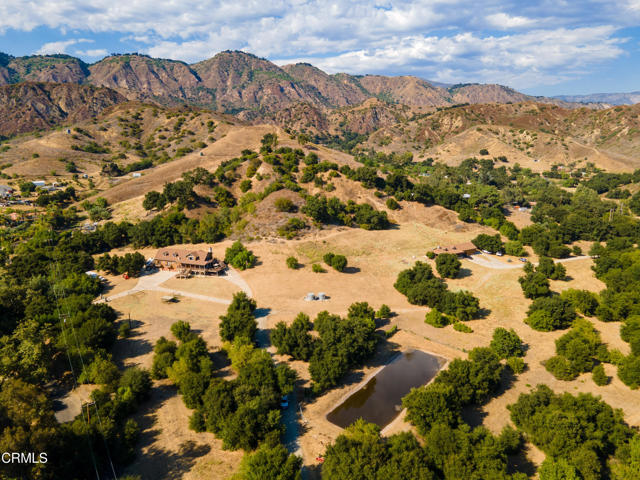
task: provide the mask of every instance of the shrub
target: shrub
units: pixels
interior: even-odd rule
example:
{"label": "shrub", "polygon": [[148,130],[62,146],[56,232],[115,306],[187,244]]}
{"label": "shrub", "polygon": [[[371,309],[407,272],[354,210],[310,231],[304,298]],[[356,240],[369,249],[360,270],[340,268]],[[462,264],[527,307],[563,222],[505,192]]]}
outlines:
{"label": "shrub", "polygon": [[501,239],[499,233],[492,236],[487,234],[480,234],[471,241],[477,248],[481,250],[485,250],[491,252],[495,252],[502,251],[504,247]]}
{"label": "shrub", "polygon": [[302,466],[302,459],[294,454],[290,454],[282,444],[278,443],[274,445],[263,443],[255,452],[246,454],[241,463],[239,478],[243,480],[266,480],[270,479],[285,480],[298,480],[300,477],[300,470]]}
{"label": "shrub", "polygon": [[575,379],[578,375],[578,373],[569,360],[562,356],[555,356],[548,359],[544,364],[545,368],[551,373],[559,380],[569,381]]}
{"label": "shrub", "polygon": [[545,277],[554,280],[566,280],[566,269],[561,263],[555,264],[551,258],[542,256],[544,257],[540,257],[538,266],[536,268],[536,272],[542,273]]}
{"label": "shrub", "polygon": [[257,329],[257,325],[254,313],[256,306],[255,300],[249,298],[245,292],[239,292],[233,295],[233,299],[228,308],[226,315],[220,317],[220,336],[225,341],[232,341],[237,337],[243,337],[249,341],[253,340],[253,338]]}
{"label": "shrub", "polygon": [[432,310],[428,312],[425,316],[425,323],[433,326],[438,328],[442,328],[449,325],[449,321],[447,317],[437,310],[438,309],[433,308]]}
{"label": "shrub", "polygon": [[623,359],[618,366],[618,375],[621,381],[632,389],[637,389],[640,385],[640,356],[630,355]]}
{"label": "shrub", "polygon": [[345,256],[343,255],[335,255],[331,261],[331,265],[335,270],[339,272],[343,272],[347,265],[347,260]]}
{"label": "shrub", "polygon": [[247,249],[240,241],[236,241],[232,246],[226,249],[225,258],[225,262],[241,270],[251,268],[256,264],[257,259],[253,253]]}
{"label": "shrub", "polygon": [[432,259],[433,259],[437,256],[436,255],[433,251],[428,251],[426,254],[427,258]]}
{"label": "shrub", "polygon": [[576,317],[575,309],[571,303],[558,296],[553,297],[545,297],[537,298],[531,305],[528,310],[528,317],[524,320],[531,328],[541,331],[549,331],[568,328]]}
{"label": "shrub", "polygon": [[323,254],[323,260],[326,265],[331,266],[334,256],[334,254],[330,252]]}
{"label": "shrub", "polygon": [[274,204],[277,211],[282,212],[287,212],[292,213],[297,211],[297,207],[291,199],[281,197],[275,200]]}
{"label": "shrub", "polygon": [[521,286],[524,296],[527,298],[533,299],[549,295],[551,291],[549,281],[542,273],[536,272],[529,272],[524,276],[519,278],[518,280]]}
{"label": "shrub", "polygon": [[315,263],[313,264],[312,265],[312,271],[315,273],[324,273],[327,271],[319,264]]}
{"label": "shrub", "polygon": [[386,304],[382,304],[380,308],[376,313],[376,317],[382,319],[388,319],[390,318],[392,313],[390,309]]}
{"label": "shrub", "polygon": [[524,346],[522,341],[513,329],[507,330],[505,328],[499,327],[494,330],[493,337],[489,347],[502,359],[510,357],[519,357],[524,355]]}
{"label": "shrub", "polygon": [[461,322],[455,322],[453,326],[454,330],[465,333],[473,333],[473,329],[467,325]]}
{"label": "shrub", "polygon": [[297,258],[293,256],[291,256],[286,259],[286,263],[287,267],[291,269],[295,269],[299,268],[299,264]]}
{"label": "shrub", "polygon": [[298,234],[300,230],[307,228],[307,226],[304,221],[299,218],[290,218],[285,225],[279,227],[277,231],[279,235],[289,239],[295,238]]}
{"label": "shrub", "polygon": [[172,324],[170,328],[171,332],[176,338],[182,342],[187,342],[188,338],[191,331],[190,323],[183,321],[179,321]]}
{"label": "shrub", "polygon": [[391,210],[396,210],[400,209],[400,204],[393,198],[388,198],[386,201],[386,206]]}
{"label": "shrub", "polygon": [[506,362],[507,366],[511,369],[514,374],[520,374],[525,371],[526,365],[523,359],[519,357],[509,357]]}
{"label": "shrub", "polygon": [[592,371],[592,377],[595,384],[599,386],[606,386],[609,382],[609,378],[606,374],[603,365],[599,364],[594,367]]}
{"label": "shrub", "polygon": [[245,179],[240,183],[239,187],[241,191],[241,192],[245,193],[252,188],[252,184],[251,180],[247,179]]}
{"label": "shrub", "polygon": [[505,243],[505,253],[512,256],[521,257],[526,256],[526,252],[523,247],[522,243],[519,241],[510,241]]}
{"label": "shrub", "polygon": [[576,310],[584,315],[590,316],[594,316],[599,305],[598,295],[588,290],[568,289],[561,293],[561,297],[566,299],[574,306]]}
{"label": "shrub", "polygon": [[441,277],[448,278],[454,278],[460,273],[461,263],[456,254],[452,254],[444,253],[440,254],[436,257],[436,268]]}

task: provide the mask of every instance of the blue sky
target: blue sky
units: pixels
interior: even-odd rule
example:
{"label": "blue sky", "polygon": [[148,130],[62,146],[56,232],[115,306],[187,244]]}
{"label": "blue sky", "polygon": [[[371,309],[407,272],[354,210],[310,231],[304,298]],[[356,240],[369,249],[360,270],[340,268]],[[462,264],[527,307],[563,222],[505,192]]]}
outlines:
{"label": "blue sky", "polygon": [[640,90],[640,0],[529,1],[461,0],[402,1],[364,0],[309,1],[301,0],[168,0],[16,0],[0,3],[0,50],[15,55],[42,53],[68,53],[91,63],[112,52],[138,52],[195,63],[226,49],[243,50],[282,64],[300,61],[309,62],[330,73],[342,71],[355,74],[374,73],[392,75],[409,74],[444,83],[475,82],[505,84],[534,95],[575,94]]}

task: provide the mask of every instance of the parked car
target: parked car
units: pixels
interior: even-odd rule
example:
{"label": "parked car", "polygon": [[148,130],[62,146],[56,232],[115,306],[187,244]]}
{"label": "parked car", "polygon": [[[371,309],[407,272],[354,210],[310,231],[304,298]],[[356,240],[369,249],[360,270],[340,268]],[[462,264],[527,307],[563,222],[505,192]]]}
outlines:
{"label": "parked car", "polygon": [[503,256],[503,253],[501,252],[496,252],[496,255],[499,256]]}
{"label": "parked car", "polygon": [[522,256],[519,260],[524,263],[528,262],[527,261],[527,259],[523,257]]}
{"label": "parked car", "polygon": [[492,254],[494,253],[487,250],[482,250],[483,253],[488,254]]}

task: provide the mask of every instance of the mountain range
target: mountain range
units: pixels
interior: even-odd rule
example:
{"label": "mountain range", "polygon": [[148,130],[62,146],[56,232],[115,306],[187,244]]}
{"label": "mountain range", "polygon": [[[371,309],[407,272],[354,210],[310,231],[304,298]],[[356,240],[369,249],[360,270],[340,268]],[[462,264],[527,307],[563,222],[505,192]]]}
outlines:
{"label": "mountain range", "polygon": [[589,103],[604,103],[612,105],[632,105],[640,102],[640,91],[634,91],[636,92],[620,93],[598,93],[583,95],[562,95],[552,97],[566,102]]}
{"label": "mountain range", "polygon": [[465,103],[501,103],[531,101],[554,104],[571,108],[573,104],[554,98],[528,96],[502,85],[464,84],[442,87],[413,76],[352,75],[342,73],[328,74],[310,64],[302,63],[280,66],[245,52],[224,51],[207,60],[192,64],[138,54],[114,54],[90,65],[75,57],[60,55],[14,57],[0,52],[0,85],[9,85],[26,81],[80,84],[113,89],[127,99],[149,101],[165,105],[189,104],[234,114],[246,120],[259,119],[296,104],[305,103],[319,109],[332,109],[359,104],[373,97],[389,102],[418,107],[439,107]]}

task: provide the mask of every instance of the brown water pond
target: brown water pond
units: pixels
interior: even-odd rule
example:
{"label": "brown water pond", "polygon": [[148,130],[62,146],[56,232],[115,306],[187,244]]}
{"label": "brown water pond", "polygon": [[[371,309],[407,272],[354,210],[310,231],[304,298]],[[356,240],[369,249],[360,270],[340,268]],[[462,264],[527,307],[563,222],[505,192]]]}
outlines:
{"label": "brown water pond", "polygon": [[359,418],[383,427],[390,423],[402,411],[401,402],[402,398],[413,388],[421,386],[432,380],[446,362],[444,358],[418,350],[411,350],[399,355],[370,379],[365,385],[350,396],[327,415],[328,420],[341,427],[347,427]]}

